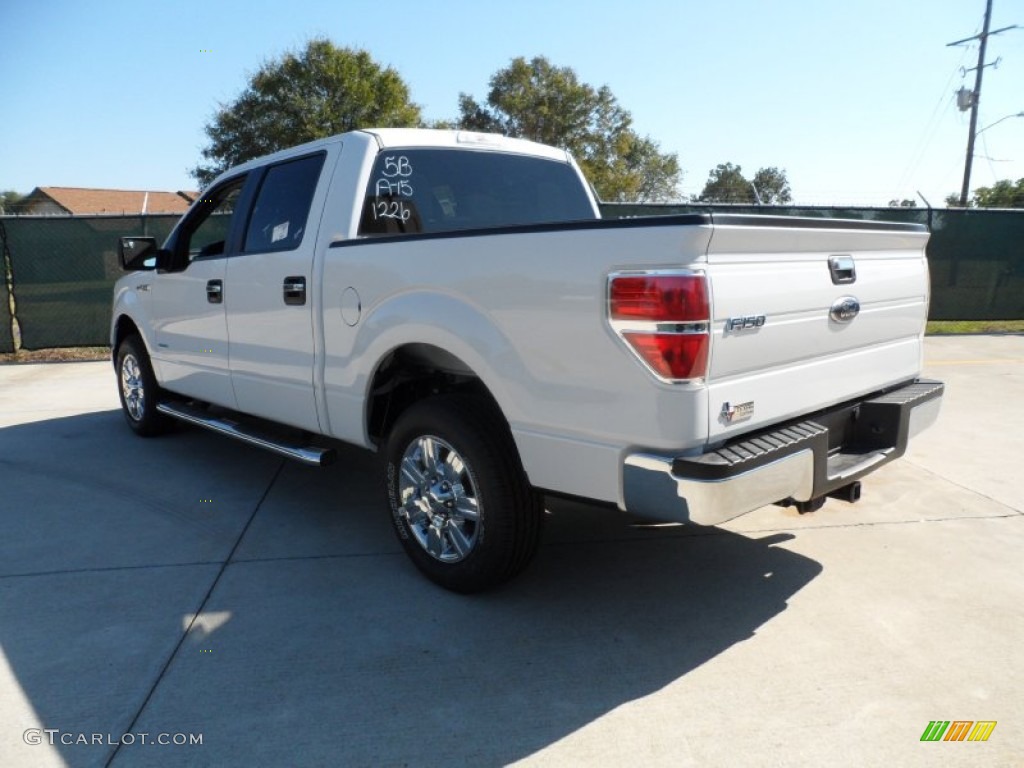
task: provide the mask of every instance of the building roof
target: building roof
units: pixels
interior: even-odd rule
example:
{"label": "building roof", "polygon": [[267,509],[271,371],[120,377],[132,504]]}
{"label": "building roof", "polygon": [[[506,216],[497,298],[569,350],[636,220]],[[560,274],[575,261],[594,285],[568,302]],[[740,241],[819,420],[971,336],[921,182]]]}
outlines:
{"label": "building roof", "polygon": [[37,187],[21,203],[23,213],[33,213],[36,207],[51,202],[71,214],[95,214],[184,213],[194,199],[198,196],[198,192],[182,191],[174,192],[138,190],[122,190],[64,187]]}

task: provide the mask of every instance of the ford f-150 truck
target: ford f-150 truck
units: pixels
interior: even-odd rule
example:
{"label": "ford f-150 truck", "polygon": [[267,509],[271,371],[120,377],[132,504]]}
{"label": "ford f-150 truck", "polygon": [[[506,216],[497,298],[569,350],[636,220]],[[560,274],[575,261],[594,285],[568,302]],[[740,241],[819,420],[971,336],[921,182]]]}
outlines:
{"label": "ford f-150 truck", "polygon": [[119,254],[128,273],[115,286],[111,339],[120,398],[127,423],[138,435],[156,435],[173,419],[207,427],[313,465],[331,462],[336,440],[381,452],[384,494],[398,538],[415,565],[433,581],[456,591],[484,590],[521,572],[538,546],[545,494],[562,494],[614,505],[643,517],[712,525],[773,502],[815,510],[828,495],[855,502],[863,476],[904,453],[909,438],[936,419],[943,384],[919,379],[928,296],[925,228],[906,224],[708,214],[601,220],[597,201],[573,159],[562,150],[499,136],[452,131],[383,129],[351,132],[253,160],[223,173],[182,218],[160,249],[151,237],[122,237]]}

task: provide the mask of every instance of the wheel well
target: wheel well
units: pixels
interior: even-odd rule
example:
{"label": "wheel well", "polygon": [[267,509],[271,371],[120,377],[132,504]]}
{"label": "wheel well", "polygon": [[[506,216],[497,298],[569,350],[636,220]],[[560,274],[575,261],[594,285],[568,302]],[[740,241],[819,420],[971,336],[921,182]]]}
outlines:
{"label": "wheel well", "polygon": [[117,322],[111,351],[112,359],[116,361],[117,351],[122,341],[129,336],[134,334],[141,336],[137,327],[132,319],[126,315],[122,315]]}
{"label": "wheel well", "polygon": [[445,393],[459,393],[475,395],[487,401],[499,416],[503,416],[495,398],[476,374],[461,360],[445,350],[428,344],[410,344],[395,349],[387,355],[377,368],[370,387],[367,408],[367,429],[370,439],[378,445],[382,442],[399,416],[411,405],[430,396]]}

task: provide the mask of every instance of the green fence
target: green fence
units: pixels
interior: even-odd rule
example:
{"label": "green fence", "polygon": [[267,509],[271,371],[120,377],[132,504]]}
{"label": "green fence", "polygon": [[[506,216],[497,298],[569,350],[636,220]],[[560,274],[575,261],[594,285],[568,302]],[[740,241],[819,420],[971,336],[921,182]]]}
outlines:
{"label": "green fence", "polygon": [[[0,282],[0,352],[9,352],[16,347],[11,318],[12,303],[6,290],[12,285],[14,314],[22,348],[31,349],[108,344],[112,285],[121,274],[116,253],[118,238],[123,235],[152,235],[162,242],[178,218],[173,215],[134,216],[42,217],[32,216],[0,217],[0,246],[10,278]],[[932,285],[930,320],[1024,320],[1024,211],[946,209],[785,207],[603,204],[603,214],[609,218],[713,211],[914,222],[928,225],[932,233],[928,248]]]}
{"label": "green fence", "polygon": [[178,219],[176,215],[152,216],[34,216],[2,217],[4,246],[9,254],[15,312],[21,347],[29,350],[53,347],[108,345],[113,282],[122,274],[117,255],[118,238],[122,235],[152,235],[162,242]]}
{"label": "green fence", "polygon": [[1024,320],[1024,210],[958,209],[736,206],[603,204],[603,215],[609,218],[716,211],[731,213],[843,218],[892,221],[925,224],[930,228],[931,235],[927,248],[932,286],[929,320]]}

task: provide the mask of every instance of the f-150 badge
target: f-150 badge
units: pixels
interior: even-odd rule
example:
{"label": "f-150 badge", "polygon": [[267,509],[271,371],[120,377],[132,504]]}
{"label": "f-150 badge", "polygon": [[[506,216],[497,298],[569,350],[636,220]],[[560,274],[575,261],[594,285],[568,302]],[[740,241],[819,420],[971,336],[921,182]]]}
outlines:
{"label": "f-150 badge", "polygon": [[760,328],[766,324],[766,315],[751,315],[752,316],[729,317],[725,323],[725,332],[734,332]]}

